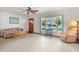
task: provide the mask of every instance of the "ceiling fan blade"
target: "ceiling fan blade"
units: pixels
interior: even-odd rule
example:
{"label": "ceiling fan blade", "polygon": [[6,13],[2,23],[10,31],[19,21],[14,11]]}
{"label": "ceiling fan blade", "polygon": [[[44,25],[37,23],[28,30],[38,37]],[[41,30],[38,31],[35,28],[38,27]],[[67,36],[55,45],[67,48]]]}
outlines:
{"label": "ceiling fan blade", "polygon": [[26,13],[29,14],[29,11]]}
{"label": "ceiling fan blade", "polygon": [[36,13],[33,11],[29,11],[34,14]]}
{"label": "ceiling fan blade", "polygon": [[31,8],[29,7],[28,6],[27,11],[31,11]]}
{"label": "ceiling fan blade", "polygon": [[31,9],[29,6],[28,9]]}

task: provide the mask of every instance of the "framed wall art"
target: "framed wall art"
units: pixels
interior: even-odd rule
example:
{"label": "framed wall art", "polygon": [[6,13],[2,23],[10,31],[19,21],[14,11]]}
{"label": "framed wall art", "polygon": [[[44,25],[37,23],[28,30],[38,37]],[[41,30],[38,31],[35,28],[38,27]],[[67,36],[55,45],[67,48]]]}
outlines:
{"label": "framed wall art", "polygon": [[19,24],[19,18],[17,17],[9,17],[9,24]]}

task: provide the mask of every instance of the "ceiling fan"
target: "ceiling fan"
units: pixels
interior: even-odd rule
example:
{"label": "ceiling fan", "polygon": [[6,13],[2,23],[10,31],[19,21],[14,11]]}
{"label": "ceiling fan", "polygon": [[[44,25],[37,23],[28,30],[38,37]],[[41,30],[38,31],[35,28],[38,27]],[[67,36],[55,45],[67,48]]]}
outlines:
{"label": "ceiling fan", "polygon": [[19,9],[22,10],[24,12],[28,14],[31,13],[36,14],[37,11],[38,13],[38,10],[34,10],[30,7],[28,7],[24,9]]}

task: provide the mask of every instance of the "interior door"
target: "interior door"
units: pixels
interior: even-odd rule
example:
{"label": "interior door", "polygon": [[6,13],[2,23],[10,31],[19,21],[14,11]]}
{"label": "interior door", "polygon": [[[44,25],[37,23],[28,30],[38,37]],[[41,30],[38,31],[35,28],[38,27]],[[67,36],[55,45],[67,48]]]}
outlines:
{"label": "interior door", "polygon": [[34,31],[34,18],[29,18],[29,33],[33,33]]}

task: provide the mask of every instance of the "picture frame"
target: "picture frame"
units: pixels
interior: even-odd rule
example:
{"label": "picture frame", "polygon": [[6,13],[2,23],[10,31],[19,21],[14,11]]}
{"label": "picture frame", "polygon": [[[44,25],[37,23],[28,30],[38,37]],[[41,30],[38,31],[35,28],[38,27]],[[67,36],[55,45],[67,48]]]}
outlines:
{"label": "picture frame", "polygon": [[11,17],[10,15],[9,20],[9,24],[19,24],[19,17]]}

